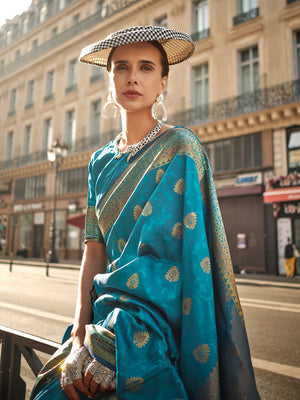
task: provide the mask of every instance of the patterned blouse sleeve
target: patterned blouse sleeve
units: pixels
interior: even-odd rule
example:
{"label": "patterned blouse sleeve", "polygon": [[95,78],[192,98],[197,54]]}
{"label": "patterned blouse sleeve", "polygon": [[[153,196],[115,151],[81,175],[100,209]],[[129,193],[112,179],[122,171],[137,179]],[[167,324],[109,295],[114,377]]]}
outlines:
{"label": "patterned blouse sleeve", "polygon": [[105,243],[101,232],[98,223],[98,221],[95,210],[96,200],[95,187],[95,183],[93,173],[93,156],[89,164],[88,190],[87,205],[86,217],[85,222],[85,233],[84,242],[93,241],[101,243]]}

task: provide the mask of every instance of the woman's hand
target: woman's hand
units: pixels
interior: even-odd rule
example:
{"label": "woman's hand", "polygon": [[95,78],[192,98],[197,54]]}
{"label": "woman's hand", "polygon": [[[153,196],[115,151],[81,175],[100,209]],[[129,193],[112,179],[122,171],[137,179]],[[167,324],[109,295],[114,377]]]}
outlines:
{"label": "woman's hand", "polygon": [[92,359],[88,364],[85,371],[84,378],[84,384],[88,391],[89,390],[92,395],[96,394],[99,387],[101,392],[104,392],[108,390],[113,391],[116,389],[116,376],[115,372],[108,368],[103,365],[94,359]]}
{"label": "woman's hand", "polygon": [[71,400],[81,400],[76,390],[77,389],[87,396],[87,397],[92,398],[92,394],[84,384],[83,379],[85,370],[87,366],[93,360],[88,351],[84,346],[80,347],[73,346],[72,350],[66,359],[62,367],[61,378],[61,386],[67,397]]}

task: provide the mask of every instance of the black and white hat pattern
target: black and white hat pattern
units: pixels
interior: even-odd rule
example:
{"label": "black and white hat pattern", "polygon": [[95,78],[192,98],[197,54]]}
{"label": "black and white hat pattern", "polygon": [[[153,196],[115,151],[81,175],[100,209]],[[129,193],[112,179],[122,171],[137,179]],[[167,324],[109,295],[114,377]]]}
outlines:
{"label": "black and white hat pattern", "polygon": [[107,66],[107,60],[112,49],[130,43],[152,41],[158,41],[163,47],[167,54],[169,65],[180,63],[190,57],[194,51],[194,44],[191,36],[186,33],[157,26],[138,26],[124,29],[111,34],[101,41],[92,44],[85,47],[81,52],[79,59],[82,62],[105,67]]}

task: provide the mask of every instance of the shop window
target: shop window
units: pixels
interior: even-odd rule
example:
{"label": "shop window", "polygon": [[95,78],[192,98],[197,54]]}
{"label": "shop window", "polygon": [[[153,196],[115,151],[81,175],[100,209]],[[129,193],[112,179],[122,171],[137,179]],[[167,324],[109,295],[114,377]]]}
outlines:
{"label": "shop window", "polygon": [[287,138],[288,140],[287,146],[288,158],[288,168],[289,172],[296,171],[300,171],[300,127],[296,128],[295,127],[292,131],[288,132]]}
{"label": "shop window", "polygon": [[20,215],[19,236],[18,249],[16,250],[21,250],[30,249],[31,245],[32,222],[32,214],[22,214],[24,215]]}
{"label": "shop window", "polygon": [[64,171],[59,171],[57,175],[57,195],[87,191],[88,177],[88,169],[85,167]]}
{"label": "shop window", "polygon": [[233,138],[207,143],[203,144],[206,150],[214,173],[220,172],[224,172],[232,170],[239,170],[255,168],[262,166],[262,146],[261,133],[254,134]]}
{"label": "shop window", "polygon": [[46,176],[44,175],[38,175],[40,176],[35,176],[27,178],[16,180],[15,187],[15,200],[27,199],[31,199],[43,197],[45,196],[45,182]]}

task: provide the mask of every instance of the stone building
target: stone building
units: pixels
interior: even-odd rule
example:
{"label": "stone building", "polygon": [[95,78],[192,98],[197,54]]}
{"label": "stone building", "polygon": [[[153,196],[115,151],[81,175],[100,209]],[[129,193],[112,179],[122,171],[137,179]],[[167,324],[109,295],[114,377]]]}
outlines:
{"label": "stone building", "polygon": [[[195,54],[185,63],[172,66],[165,99],[170,123],[189,127],[197,134],[208,152],[234,263],[238,269],[269,273],[282,273],[282,248],[286,236],[290,234],[300,249],[300,184],[296,175],[290,173],[300,169],[300,0],[278,0],[274,2],[259,0],[101,0],[34,0],[27,11],[7,22],[0,29],[0,233],[5,240],[5,254],[21,254],[30,257],[44,257],[48,251],[54,204],[54,189],[56,180],[56,253],[60,259],[81,258],[83,230],[78,227],[85,211],[87,184],[87,166],[92,152],[112,139],[120,129],[120,121],[102,119],[101,108],[106,99],[108,83],[106,71],[100,68],[79,64],[77,60],[81,49],[86,45],[101,39],[113,31],[135,25],[157,24],[191,33],[196,45]],[[57,140],[68,145],[68,154],[60,164],[56,176],[53,164],[47,160],[47,149]]]}

